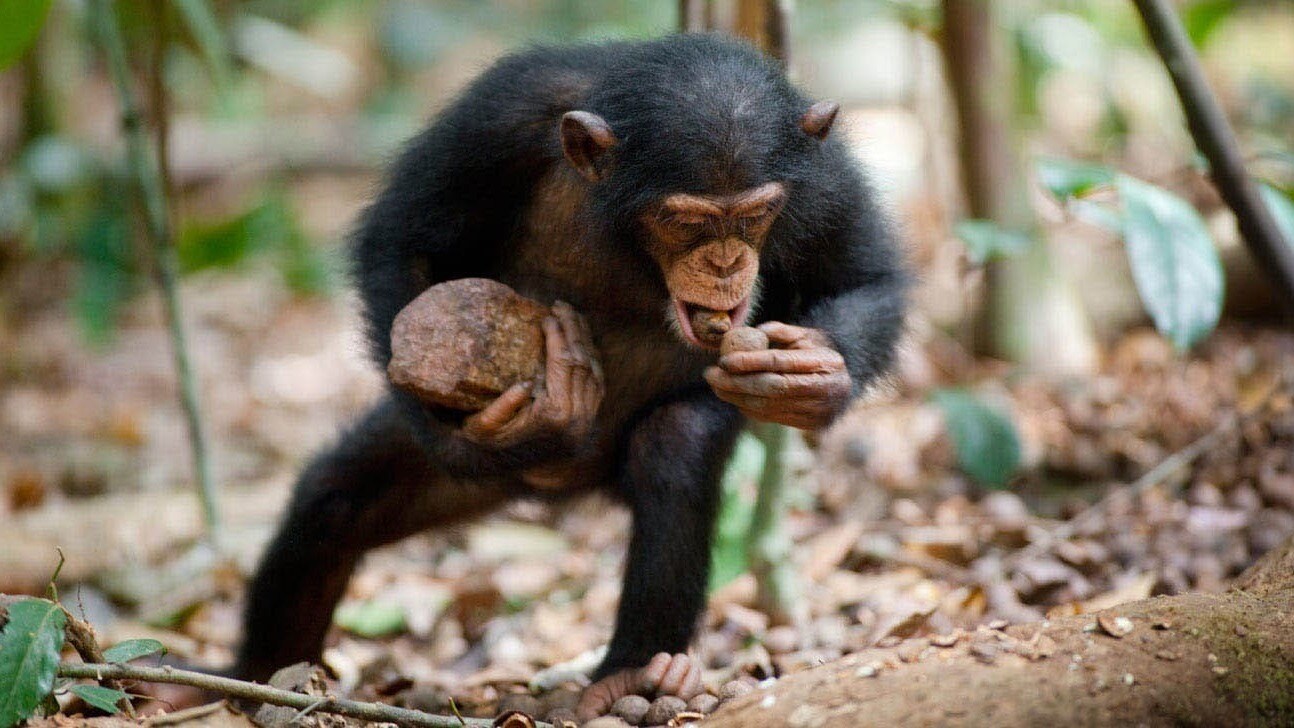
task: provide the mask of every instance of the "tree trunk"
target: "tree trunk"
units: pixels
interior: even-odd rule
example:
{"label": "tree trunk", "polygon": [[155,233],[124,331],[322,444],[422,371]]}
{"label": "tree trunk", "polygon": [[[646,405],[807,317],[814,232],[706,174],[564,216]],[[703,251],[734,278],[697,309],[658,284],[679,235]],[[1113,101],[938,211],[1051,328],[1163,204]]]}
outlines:
{"label": "tree trunk", "polygon": [[1294,725],[1294,542],[1292,538],[1245,572],[1229,592],[1153,598],[1124,604],[1094,614],[1073,616],[996,631],[983,627],[942,648],[925,638],[911,639],[892,649],[870,649],[788,677],[725,706],[705,723],[712,728],[740,728],[777,725],[813,727],[993,725],[997,727],[1051,725],[1118,726]]}
{"label": "tree trunk", "polygon": [[970,217],[994,221],[1006,229],[1024,232],[1035,241],[1028,251],[1014,258],[990,261],[986,266],[984,303],[973,328],[973,347],[981,354],[1016,361],[1035,371],[1059,374],[1087,373],[1095,365],[1096,351],[1091,329],[1075,291],[1054,269],[1047,243],[1029,204],[1028,176],[1018,160],[1011,125],[1013,95],[1010,64],[994,34],[993,4],[987,0],[944,0],[942,52],[960,127],[959,153],[962,181]]}

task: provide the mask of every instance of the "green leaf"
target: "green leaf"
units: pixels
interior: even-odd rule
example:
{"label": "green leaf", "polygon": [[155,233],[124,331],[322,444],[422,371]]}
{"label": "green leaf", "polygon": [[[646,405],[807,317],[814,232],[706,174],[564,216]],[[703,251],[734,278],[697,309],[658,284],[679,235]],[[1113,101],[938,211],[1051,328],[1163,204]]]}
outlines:
{"label": "green leaf", "polygon": [[1055,158],[1044,158],[1036,159],[1035,167],[1040,183],[1053,195],[1061,200],[1084,195],[1097,188],[1114,184],[1116,173],[1111,169],[1102,165]]}
{"label": "green leaf", "polygon": [[1027,250],[1032,243],[1031,238],[1025,234],[1017,231],[1005,229],[990,220],[968,219],[957,222],[953,228],[953,232],[966,246],[968,257],[974,264],[982,264],[992,259],[1015,256]]}
{"label": "green leaf", "polygon": [[1123,230],[1123,221],[1120,214],[1106,206],[1093,200],[1083,199],[1073,199],[1069,204],[1070,211],[1076,218],[1090,224],[1104,229],[1115,234],[1121,235]]}
{"label": "green leaf", "polygon": [[969,392],[961,389],[941,389],[933,391],[930,397],[943,411],[948,432],[953,442],[960,468],[973,479],[986,486],[999,487],[1005,485],[1019,468],[1021,456],[1019,439],[1015,427],[1008,418],[990,408]]}
{"label": "green leaf", "polygon": [[121,642],[103,651],[104,659],[111,663],[125,663],[143,657],[160,653],[165,653],[166,649],[160,641],[153,639],[133,639]]}
{"label": "green leaf", "polygon": [[87,224],[75,240],[78,269],[71,305],[84,334],[91,343],[103,344],[112,338],[120,312],[136,288],[137,274],[130,243],[130,223],[120,195],[112,194],[119,186],[114,183],[106,184],[95,208],[87,217]]}
{"label": "green leaf", "polygon": [[1230,15],[1237,5],[1236,0],[1197,0],[1183,9],[1181,18],[1190,39],[1196,47],[1201,47],[1206,44],[1212,35]]}
{"label": "green leaf", "polygon": [[0,0],[0,70],[12,65],[35,40],[44,24],[51,4],[51,0]]}
{"label": "green leaf", "polygon": [[1169,338],[1178,350],[1184,351],[1206,336],[1215,326],[1220,316],[1223,299],[1223,270],[1212,239],[1198,212],[1187,202],[1167,191],[1125,175],[1119,175],[1117,183],[1123,207],[1124,236],[1134,281],[1140,296],[1160,332]]}
{"label": "green leaf", "polygon": [[721,497],[711,554],[711,567],[709,585],[711,591],[725,585],[744,572],[748,567],[746,541],[753,514],[754,504],[746,492],[748,486],[758,480],[763,468],[766,454],[763,444],[750,432],[742,432],[729,459],[721,483]]}
{"label": "green leaf", "polygon": [[399,605],[375,600],[340,604],[334,615],[335,624],[361,637],[374,638],[397,634],[406,630],[406,614],[404,608]]}
{"label": "green leaf", "polygon": [[1294,246],[1294,201],[1274,187],[1264,182],[1259,182],[1260,193],[1274,218],[1278,227],[1282,232],[1287,244]]}
{"label": "green leaf", "polygon": [[129,697],[122,691],[96,685],[80,684],[70,688],[70,692],[79,697],[90,705],[111,714],[119,713],[118,702]]}
{"label": "green leaf", "polygon": [[0,728],[6,728],[31,716],[52,689],[56,675],[59,656],[64,640],[65,617],[61,607],[54,603],[43,599],[27,599],[8,606],[8,620],[0,636]]}

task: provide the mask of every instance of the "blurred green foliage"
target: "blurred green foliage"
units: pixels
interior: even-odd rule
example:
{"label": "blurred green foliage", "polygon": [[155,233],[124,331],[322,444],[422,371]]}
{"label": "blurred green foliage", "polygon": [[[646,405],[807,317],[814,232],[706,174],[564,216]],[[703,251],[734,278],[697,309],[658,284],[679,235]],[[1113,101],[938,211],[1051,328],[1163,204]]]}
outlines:
{"label": "blurred green foliage", "polygon": [[227,219],[213,222],[197,221],[189,224],[181,231],[177,246],[181,272],[186,274],[211,269],[239,267],[261,254],[273,261],[289,289],[301,295],[323,294],[331,290],[337,276],[327,256],[311,244],[301,228],[299,221],[281,190],[271,189],[253,196],[260,200],[250,208]]}
{"label": "blurred green foliage", "polygon": [[51,0],[8,0],[0,3],[0,69],[6,68],[17,60],[36,38],[43,24],[51,4]]}
{"label": "blurred green foliage", "polygon": [[[654,36],[675,29],[676,3],[476,0],[249,0],[239,3],[175,0],[169,8],[163,67],[175,116],[215,123],[257,123],[301,113],[320,113],[340,119],[352,114],[402,130],[415,126],[443,97],[428,98],[428,89],[449,92],[434,82],[441,64],[459,64],[496,50],[532,43]],[[142,288],[135,214],[113,157],[67,124],[67,95],[83,92],[97,71],[78,3],[58,3],[50,14],[48,0],[0,2],[0,63],[20,61],[33,80],[23,104],[29,126],[0,178],[0,260],[18,255],[70,259],[76,265],[69,305],[91,340],[107,340],[124,304]],[[1045,125],[1046,96],[1061,77],[1095,91],[1100,122],[1089,139],[1061,143],[1054,153],[1121,163],[1138,121],[1137,97],[1120,88],[1132,57],[1151,61],[1140,25],[1127,0],[1025,0],[993,5],[1016,66],[1014,86],[1006,87],[1016,121],[1025,128]],[[294,293],[328,293],[339,276],[329,256],[299,220],[307,212],[287,202],[293,173],[274,172],[238,195],[243,207],[202,206],[203,212],[178,222],[181,263],[186,273],[272,264]],[[809,67],[822,49],[849,42],[866,24],[895,24],[932,38],[940,31],[939,0],[825,0],[795,6],[793,54]],[[361,80],[354,99],[313,98],[294,79],[254,63],[247,31],[249,21],[268,23],[319,50],[342,56]],[[1287,155],[1294,132],[1294,87],[1256,63],[1228,65],[1236,119],[1250,147]],[[1234,55],[1234,28],[1250,33],[1284,0],[1190,0],[1180,5],[1189,34],[1206,57],[1216,45]],[[1111,166],[1053,168],[1040,161],[1039,180],[1081,218],[1127,233],[1124,211],[1086,198],[1092,187],[1114,187]],[[119,0],[115,3],[142,82],[146,82],[158,41],[156,5],[148,0]],[[976,261],[1020,251],[1029,240],[990,221],[963,221],[955,228]],[[44,43],[31,44],[47,15],[50,20]],[[1166,324],[1179,343],[1193,338]]]}
{"label": "blurred green foliage", "polygon": [[987,405],[969,391],[955,388],[933,390],[931,398],[943,412],[946,428],[954,446],[959,468],[977,482],[985,486],[996,488],[1005,487],[1020,466],[1021,448],[1016,428],[1010,419]]}
{"label": "blurred green foliage", "polygon": [[954,225],[953,232],[965,245],[970,262],[979,265],[996,258],[1014,256],[1027,250],[1032,243],[1029,236],[1018,231],[1005,229],[991,220],[975,219],[961,220]]}
{"label": "blurred green foliage", "polygon": [[709,589],[712,591],[730,582],[745,571],[748,565],[747,538],[754,512],[754,484],[762,473],[766,458],[765,448],[756,436],[749,432],[743,432],[738,439],[721,481],[721,503],[712,544]]}
{"label": "blurred green foliage", "polygon": [[1214,240],[1198,211],[1188,202],[1165,189],[1099,165],[1048,158],[1037,160],[1036,170],[1043,187],[1065,202],[1111,187],[1118,192],[1120,206],[1116,209],[1089,205],[1083,208],[1088,218],[1122,234],[1133,276],[1140,298],[1159,331],[1183,352],[1207,336],[1220,318],[1224,296],[1222,266]]}

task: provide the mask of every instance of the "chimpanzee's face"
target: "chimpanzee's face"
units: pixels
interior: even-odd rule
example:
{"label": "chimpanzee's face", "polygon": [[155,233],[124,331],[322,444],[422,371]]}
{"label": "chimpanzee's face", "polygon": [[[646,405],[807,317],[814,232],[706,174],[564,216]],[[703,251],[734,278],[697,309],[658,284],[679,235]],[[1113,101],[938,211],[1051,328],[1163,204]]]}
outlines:
{"label": "chimpanzee's face", "polygon": [[646,232],[648,251],[661,269],[671,299],[665,315],[677,334],[690,345],[706,348],[717,348],[723,333],[746,322],[757,291],[760,249],[786,198],[786,186],[776,181],[732,194],[712,195],[681,193],[668,195],[646,211],[641,220]]}
{"label": "chimpanzee's face", "polygon": [[[788,192],[786,183],[773,181],[757,184],[749,179],[769,179],[760,172],[750,172],[766,165],[736,162],[759,144],[733,144],[741,135],[734,132],[713,135],[719,141],[699,149],[679,145],[673,137],[665,135],[675,150],[686,150],[683,161],[665,155],[664,174],[646,174],[640,169],[633,174],[660,179],[692,179],[725,192],[679,192],[665,195],[634,214],[645,235],[645,247],[662,272],[670,297],[665,316],[682,340],[700,348],[717,349],[725,332],[746,323],[757,290],[760,251],[776,218],[786,203]],[[601,116],[583,110],[564,113],[559,128],[563,153],[572,167],[591,183],[603,182],[616,167],[614,150],[619,142],[610,124]],[[840,107],[832,102],[817,102],[804,111],[798,122],[799,131],[813,139],[824,140]],[[670,167],[720,170],[718,175],[703,173],[671,174]],[[736,107],[719,115],[723,118],[750,113]],[[755,185],[732,193],[730,189],[748,184]],[[636,157],[646,156],[640,147]]]}

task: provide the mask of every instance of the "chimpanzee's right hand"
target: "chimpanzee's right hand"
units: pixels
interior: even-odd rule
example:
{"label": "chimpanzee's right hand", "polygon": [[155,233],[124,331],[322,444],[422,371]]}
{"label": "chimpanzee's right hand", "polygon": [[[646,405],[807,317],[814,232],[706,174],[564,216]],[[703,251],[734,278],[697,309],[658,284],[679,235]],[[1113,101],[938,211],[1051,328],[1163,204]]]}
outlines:
{"label": "chimpanzee's right hand", "polygon": [[[603,374],[587,323],[567,302],[559,301],[552,306],[553,315],[543,321],[546,352],[545,376],[541,384],[520,383],[507,390],[485,408],[464,421],[461,432],[465,438],[481,446],[500,449],[532,442],[553,441],[577,448],[590,437],[605,388]],[[554,452],[555,457],[566,456],[566,452]]]}

